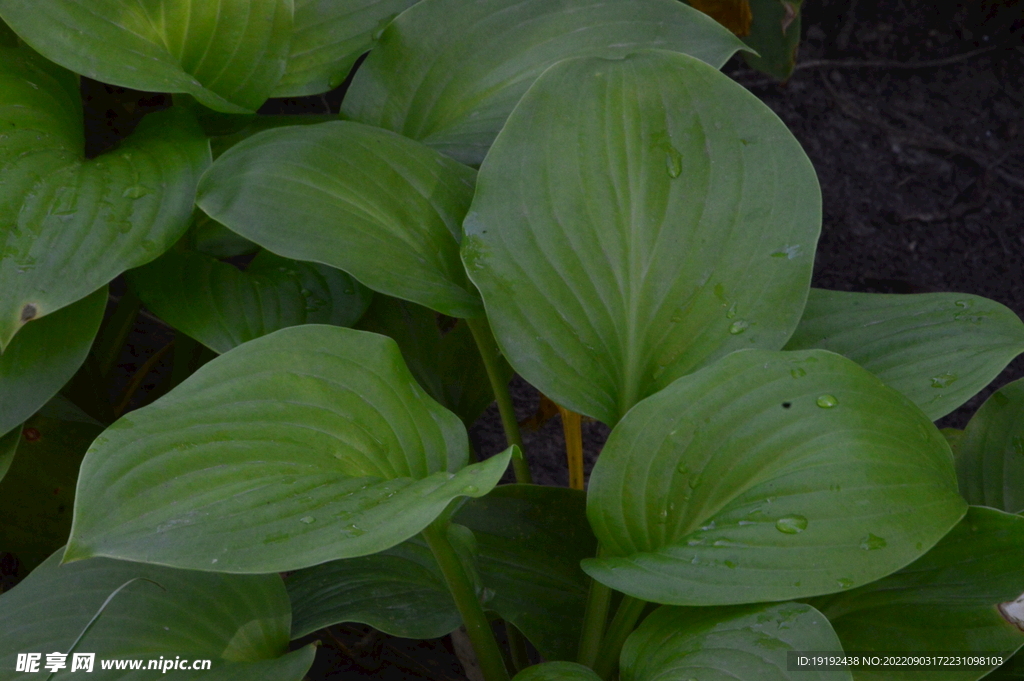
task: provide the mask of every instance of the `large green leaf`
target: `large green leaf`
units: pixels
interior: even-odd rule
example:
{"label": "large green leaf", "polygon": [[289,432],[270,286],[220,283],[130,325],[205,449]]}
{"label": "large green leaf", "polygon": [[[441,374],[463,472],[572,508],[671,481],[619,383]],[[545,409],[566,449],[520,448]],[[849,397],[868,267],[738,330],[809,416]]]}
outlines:
{"label": "large green leaf", "polygon": [[436,638],[449,634],[461,624],[461,618],[434,557],[423,541],[414,538],[377,554],[331,562],[298,571],[288,577],[286,584],[293,606],[292,638],[297,638],[340,622],[362,622],[393,636],[419,639]]}
{"label": "large green leaf", "polygon": [[481,290],[495,334],[512,367],[560,405],[613,424],[634,404],[680,377],[740,347],[780,348],[796,326],[806,298],[820,223],[820,195],[813,169],[795,139],[773,113],[735,82],[695,58],[668,52],[644,52],[620,60],[586,59],[565,61],[549,69],[526,94],[497,139],[479,174],[477,191],[466,221],[463,257],[472,279]]}
{"label": "large green leaf", "polygon": [[322,265],[289,260],[265,251],[256,256],[244,271],[202,253],[171,251],[152,263],[130,273],[130,280],[146,307],[174,327],[219,353],[223,353],[240,344],[282,328],[309,323],[350,326],[356,322],[368,306],[372,293],[344,272]]}
{"label": "large green leaf", "polygon": [[1011,513],[1024,512],[1024,378],[1004,386],[991,396],[974,415],[957,443],[955,451],[957,472],[961,493],[970,504],[993,507]]}
{"label": "large green leaf", "polygon": [[102,430],[101,426],[74,420],[69,420],[41,413],[29,419],[22,428],[10,434],[21,438],[7,474],[0,479],[0,551],[15,553],[19,559],[21,573],[26,573],[44,560],[67,540],[72,522],[72,513],[79,466],[89,445]]}
{"label": "large green leaf", "polygon": [[888,385],[908,396],[932,419],[936,420],[960,406],[992,381],[1013,358],[1024,351],[1024,323],[1010,310],[997,302],[973,295],[950,293],[901,295],[840,292],[812,289],[803,316],[786,349],[795,350],[821,348],[845,355],[877,375]]}
{"label": "large green leaf", "polygon": [[550,66],[566,58],[586,56],[620,58],[638,50],[656,48],[686,52],[719,68],[743,43],[704,14],[673,0],[423,0],[399,16],[384,32],[377,45],[357,73],[343,103],[343,113],[356,120],[391,130],[421,141],[465,163],[479,165],[512,109],[536,78]]}
{"label": "large green leaf", "polygon": [[[829,617],[846,651],[865,652],[902,650],[923,653],[974,653],[1010,657],[1024,642],[1024,518],[992,509],[972,507],[962,521],[927,554],[897,573],[852,591],[815,600],[813,604]],[[975,681],[997,666],[984,667],[949,667],[928,669],[926,677],[919,670],[896,668],[857,668],[854,675],[857,680],[899,681],[926,678],[930,681]]]}
{"label": "large green leaf", "polygon": [[749,0],[753,16],[749,34],[744,37],[744,42],[758,53],[744,51],[743,56],[747,64],[782,81],[787,81],[795,67],[801,32],[801,10],[802,0]]}
{"label": "large green leaf", "polygon": [[546,662],[528,667],[515,676],[514,681],[601,681],[601,677],[588,667],[572,662],[557,661],[555,662]]}
{"label": "large green leaf", "polygon": [[93,294],[54,313],[26,326],[14,339],[0,356],[0,434],[6,433],[32,415],[60,390],[76,372],[86,359],[103,317],[107,299],[107,287],[105,286]]}
{"label": "large green leaf", "polygon": [[910,401],[846,358],[824,351],[785,352],[753,350],[738,352],[695,374],[683,378],[636,406],[613,430],[591,475],[587,514],[603,549],[602,558],[584,560],[583,569],[599,581],[643,600],[680,605],[710,605],[782,600],[838,591],[876,580],[910,563],[934,545],[962,516],[967,508],[957,492],[951,452],[942,435]]}
{"label": "large green leaf", "polygon": [[[42,679],[48,652],[95,653],[92,672],[72,671],[73,655],[66,657],[66,668],[54,674],[54,679],[74,679],[86,672],[88,678],[103,681],[134,681],[157,678],[179,681],[190,679],[214,681],[300,681],[313,661],[315,647],[311,645],[288,654],[290,613],[287,595],[278,575],[226,575],[178,570],[100,558],[62,566],[58,552],[13,589],[0,597],[0,674],[6,679]],[[150,660],[210,660],[210,670],[147,671]],[[39,673],[14,673],[18,653],[43,653]],[[142,659],[143,668],[137,673],[102,669],[101,660]]]}
{"label": "large green leaf", "polygon": [[822,671],[790,670],[787,657],[791,651],[842,651],[839,640],[826,618],[812,607],[794,602],[718,609],[701,609],[662,607],[651,614],[627,640],[621,654],[621,681],[641,681],[699,679],[712,681],[851,681],[851,673],[843,668]]}
{"label": "large green leaf", "polygon": [[348,0],[344,2],[319,0],[295,0],[294,26],[291,41],[291,50],[286,71],[274,90],[274,97],[306,96],[330,91],[341,84],[358,58],[372,47],[381,30],[398,14],[416,2],[416,0]]}
{"label": "large green leaf", "polygon": [[321,263],[344,270],[374,290],[410,300],[454,317],[478,317],[483,313],[479,297],[468,280],[459,257],[460,224],[472,198],[475,172],[422,145],[390,132],[345,120],[315,125],[287,127],[264,131],[239,143],[219,157],[200,185],[198,204],[207,214],[241,235],[284,257]]}
{"label": "large green leaf", "polygon": [[[359,328],[389,336],[397,342],[412,373],[431,397],[461,417],[467,427],[471,426],[488,406],[494,401],[494,393],[471,331],[465,322],[442,317],[424,307],[388,296],[377,295],[367,312],[358,323]],[[500,364],[506,384],[512,377],[512,370],[502,357]]]}
{"label": "large green leaf", "polygon": [[190,94],[214,110],[237,113],[256,110],[269,96],[285,69],[291,39],[293,0],[92,0],[85,4],[72,0],[0,0],[0,16],[31,46],[47,58],[71,70],[107,83],[148,91]]}
{"label": "large green leaf", "polygon": [[117,421],[96,441],[83,462],[72,532],[64,560],[103,556],[225,572],[266,572],[298,569],[334,559],[367,555],[389,548],[422,531],[455,497],[484,495],[498,482],[508,463],[510,451],[468,467],[468,438],[462,422],[423,393],[403,363],[397,344],[383,336],[333,326],[305,325],[283,329],[235,348],[207,364],[162,399]]}
{"label": "large green leaf", "polygon": [[5,350],[16,332],[27,322],[42,317],[91,294],[124,270],[147,263],[171,246],[187,228],[199,176],[209,163],[209,146],[190,114],[176,109],[150,114],[118,149],[92,160],[83,160],[82,110],[76,77],[24,49],[0,48],[0,292],[0,350]]}

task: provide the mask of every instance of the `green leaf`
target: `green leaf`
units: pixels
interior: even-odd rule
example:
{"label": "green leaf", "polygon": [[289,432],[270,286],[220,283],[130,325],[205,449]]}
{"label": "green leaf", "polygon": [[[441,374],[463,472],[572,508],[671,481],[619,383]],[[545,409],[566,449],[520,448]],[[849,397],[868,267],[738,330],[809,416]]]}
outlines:
{"label": "green leaf", "polygon": [[89,445],[102,430],[102,426],[40,414],[27,420],[23,428],[16,429],[10,435],[20,440],[6,475],[0,481],[0,551],[15,553],[18,557],[22,573],[26,573],[44,560],[67,540],[72,522],[72,513],[79,466]]}
{"label": "green leaf", "polygon": [[969,422],[956,447],[956,465],[961,493],[968,503],[996,508],[1011,513],[1018,513],[1024,510],[1024,378],[1005,386],[988,398]]}
{"label": "green leaf", "polygon": [[206,213],[232,230],[282,256],[299,260],[319,262],[348,272],[372,289],[418,303],[453,317],[481,317],[483,308],[459,261],[460,224],[472,198],[475,172],[420,144],[389,132],[345,120],[314,125],[287,127],[265,131],[244,140],[219,157],[201,183],[198,203]]}
{"label": "green leaf", "polygon": [[464,261],[486,304],[492,328],[509,362],[524,378],[562,406],[612,424],[641,399],[664,388],[675,379],[742,347],[780,348],[796,326],[805,301],[820,224],[820,195],[814,172],[798,143],[774,114],[734,81],[694,58],[670,52],[644,52],[616,61],[585,59],[565,61],[549,69],[526,94],[500,134],[479,174],[477,192],[465,222]]}
{"label": "green leaf", "polygon": [[849,681],[852,677],[846,669],[822,671],[788,670],[787,655],[790,651],[842,651],[839,640],[826,618],[812,607],[794,602],[729,608],[705,609],[662,607],[652,613],[626,641],[621,656],[621,681],[653,681],[657,679],[694,679],[752,681]]}
{"label": "green leaf", "polygon": [[42,317],[91,294],[125,270],[149,262],[172,245],[187,229],[199,176],[209,163],[209,146],[191,115],[176,109],[147,115],[135,131],[118,149],[91,160],[83,160],[83,124],[77,78],[24,49],[0,48],[0,288],[4,293],[0,305],[0,350],[5,350],[16,332],[27,322]]}
{"label": "green leaf", "polygon": [[190,230],[191,243],[197,251],[219,258],[229,258],[257,253],[260,249],[258,245],[236,234],[210,218],[201,211],[197,209],[194,216],[194,222]]}
{"label": "green leaf", "polygon": [[804,315],[785,349],[792,350],[821,348],[845,355],[881,378],[884,383],[908,396],[933,420],[937,420],[963,404],[993,380],[1012,359],[1024,351],[1024,324],[1015,313],[997,302],[973,295],[954,293],[935,293],[911,295],[856,293],[811,289]]}
{"label": "green leaf", "polygon": [[414,538],[377,554],[326,563],[299,571],[289,576],[286,582],[293,609],[292,639],[298,638],[328,626],[343,622],[363,623],[394,636],[418,639],[436,638],[449,634],[461,624],[461,618],[433,556],[422,540]]}
{"label": "green leaf", "polygon": [[320,0],[295,0],[294,26],[291,42],[291,52],[285,73],[274,90],[274,97],[291,97],[311,95],[329,91],[342,84],[357,59],[372,47],[381,30],[397,15],[417,0],[349,0],[345,2],[324,2]]}
{"label": "green leaf", "polygon": [[74,0],[0,0],[0,16],[34,49],[61,66],[106,83],[153,92],[187,93],[214,110],[232,113],[255,111],[269,96],[285,69],[291,39],[293,0],[147,0],[141,3],[128,0],[91,0],[85,5]]}
{"label": "green leaf", "polygon": [[579,566],[582,559],[595,555],[596,541],[586,521],[584,493],[569,489],[516,484],[500,486],[485,497],[468,501],[454,517],[454,521],[472,529],[478,545],[478,568],[484,587],[492,594],[485,606],[517,627],[535,646],[546,660],[569,659],[576,657],[589,581]]}
{"label": "green leaf", "polygon": [[[61,566],[59,553],[52,556],[16,587],[0,597],[0,668],[10,674],[14,670],[18,653],[43,652],[41,668],[50,652],[96,653],[93,671],[85,677],[102,681],[154,677],[161,672],[144,670],[136,674],[101,669],[100,660],[123,658],[149,660],[211,660],[209,671],[174,671],[162,678],[219,681],[300,681],[312,663],[315,652],[313,645],[288,653],[290,614],[287,595],[278,575],[241,576],[204,573],[102,559]],[[69,654],[66,669],[56,674],[57,679],[75,678]],[[24,673],[4,678],[25,679],[42,678],[42,674]],[[82,639],[70,650],[84,630]]]}
{"label": "green leaf", "polygon": [[801,10],[802,0],[750,0],[753,18],[749,35],[744,37],[744,42],[758,53],[744,51],[743,56],[748,65],[781,81],[787,81],[795,67],[801,32]]}
{"label": "green leaf", "polygon": [[[396,341],[410,370],[427,393],[444,407],[457,414],[469,428],[494,400],[494,395],[483,363],[469,327],[465,322],[443,317],[419,305],[387,296],[377,295],[356,327],[389,336]],[[506,384],[512,378],[513,372],[502,357],[500,362]]]}
{"label": "green leaf", "polygon": [[[1024,644],[1024,571],[1024,518],[991,509],[972,507],[962,521],[927,554],[897,573],[852,591],[816,600],[812,603],[829,617],[846,651],[900,651],[973,653],[1009,657]],[[856,680],[898,681],[924,678],[921,671],[901,668],[855,669]],[[927,670],[928,681],[975,681],[993,668],[947,667]]]}
{"label": "green leaf", "polygon": [[601,558],[584,560],[583,569],[598,581],[643,600],[678,605],[715,605],[791,599],[851,588],[880,578],[908,564],[933,546],[965,513],[965,504],[957,493],[951,454],[943,436],[910,401],[849,360],[827,351],[782,352],[752,350],[733,353],[706,369],[681,379],[635,407],[612,432],[590,477],[587,514],[604,551]]}
{"label": "green leaf", "polygon": [[391,547],[422,531],[455,497],[484,495],[497,483],[507,466],[511,450],[468,467],[468,438],[462,422],[423,393],[405,366],[396,343],[382,336],[333,326],[306,325],[284,329],[241,345],[207,364],[162,399],[119,420],[98,439],[83,461],[73,529],[64,560],[103,556],[223,572],[267,572],[292,570],[336,559],[368,555]]}
{"label": "green leaf", "polygon": [[391,130],[424,143],[466,164],[479,165],[512,109],[537,77],[553,64],[571,57],[596,56],[616,59],[642,49],[657,48],[686,52],[719,68],[743,43],[704,14],[673,0],[477,0],[422,0],[393,21],[357,73],[343,103],[342,112],[352,119]]}
{"label": "green leaf", "polygon": [[514,681],[600,681],[600,677],[588,667],[572,662],[557,661],[555,662],[546,662],[528,667],[514,677]]}
{"label": "green leaf", "polygon": [[7,432],[27,419],[55,395],[78,370],[86,359],[103,317],[107,300],[107,287],[105,286],[93,294],[54,313],[24,327],[0,356],[0,434]]}
{"label": "green leaf", "polygon": [[174,327],[219,353],[223,353],[245,342],[283,328],[310,323],[350,326],[356,322],[368,306],[372,293],[345,273],[326,266],[289,260],[265,251],[258,254],[244,271],[202,253],[171,251],[152,263],[130,273],[130,281],[147,308]]}
{"label": "green leaf", "polygon": [[5,477],[10,468],[16,453],[18,445],[22,436],[22,430],[20,427],[11,430],[6,434],[0,437],[0,482]]}

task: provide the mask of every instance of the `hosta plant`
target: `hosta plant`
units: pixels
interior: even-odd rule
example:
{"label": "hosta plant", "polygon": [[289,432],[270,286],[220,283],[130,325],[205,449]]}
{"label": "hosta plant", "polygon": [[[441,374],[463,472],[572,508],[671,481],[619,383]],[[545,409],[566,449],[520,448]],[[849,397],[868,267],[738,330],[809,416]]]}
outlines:
{"label": "hosta plant", "polygon": [[[486,681],[558,679],[920,679],[916,667],[794,669],[790,652],[956,654],[983,661],[931,669],[929,679],[983,678],[1024,644],[1024,462],[1024,389],[1013,383],[992,395],[965,431],[941,431],[933,424],[987,386],[1024,347],[1024,323],[1001,304],[968,294],[876,295],[809,288],[822,211],[814,169],[781,120],[718,69],[744,44],[710,18],[676,0],[208,0],[0,0],[0,397],[0,550],[17,555],[27,577],[0,598],[0,668],[5,678],[35,678],[19,654],[86,651],[106,658],[210,658],[209,679],[303,679],[316,651],[288,643],[339,622],[360,622],[399,636],[433,639],[464,626]],[[574,490],[534,485],[507,387],[513,370],[560,407],[568,430]],[[112,85],[171,94],[174,105],[148,116],[118,147],[86,158],[78,74]],[[176,332],[171,380],[137,410],[136,378],[111,402],[112,367],[141,305]],[[324,93],[348,78],[341,116],[254,116],[267,98]],[[466,428],[496,399],[509,449],[482,459],[470,451]],[[584,492],[577,431],[581,414],[612,429]],[[99,678],[143,678],[123,671],[97,669]],[[121,292],[105,314],[110,282]]]}

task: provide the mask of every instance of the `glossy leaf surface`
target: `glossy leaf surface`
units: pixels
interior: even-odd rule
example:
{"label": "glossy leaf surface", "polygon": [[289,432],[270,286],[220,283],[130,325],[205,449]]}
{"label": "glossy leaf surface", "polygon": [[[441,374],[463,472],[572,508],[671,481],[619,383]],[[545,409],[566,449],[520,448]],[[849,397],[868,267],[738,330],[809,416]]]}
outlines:
{"label": "glossy leaf surface", "polygon": [[[387,296],[377,295],[358,324],[358,328],[389,336],[398,343],[409,369],[426,392],[443,406],[460,416],[468,429],[494,400],[494,395],[483,363],[469,327],[465,322],[443,317],[419,305]],[[512,378],[513,372],[502,357],[500,362],[506,383]]]}
{"label": "glossy leaf surface", "polygon": [[1024,512],[1024,380],[1017,380],[1003,387],[991,396],[974,415],[957,443],[955,450],[957,471],[961,493],[970,504],[993,507],[1010,513]]}
{"label": "glossy leaf surface", "polygon": [[357,73],[343,103],[342,112],[354,120],[389,129],[425,143],[465,164],[478,165],[515,105],[537,77],[556,62],[572,57],[595,56],[617,59],[639,50],[655,48],[686,52],[719,68],[743,43],[704,14],[673,0],[485,0],[469,3],[458,0],[423,0],[396,19],[383,33],[379,42]]}
{"label": "glossy leaf surface", "polygon": [[374,290],[409,300],[454,317],[480,317],[483,308],[458,258],[462,219],[472,198],[475,172],[422,145],[389,132],[345,120],[317,125],[288,127],[265,131],[243,141],[222,155],[202,181],[198,203],[207,214],[236,232],[281,256],[324,264],[344,270]]}
{"label": "glossy leaf surface", "polygon": [[[67,656],[67,667],[52,677],[59,680],[81,677],[105,681],[154,678],[224,681],[300,681],[312,663],[315,650],[313,645],[288,653],[290,614],[287,595],[278,575],[243,576],[192,572],[99,558],[70,565],[61,565],[58,552],[12,590],[0,596],[0,667],[5,679],[42,679],[46,673],[14,673],[18,653],[43,652],[43,664],[48,652],[67,652],[98,611],[103,611],[72,652],[96,653],[93,672],[71,671],[72,655]],[[153,660],[164,659],[211,660],[210,670],[127,672],[101,669],[100,659],[127,658]],[[130,581],[106,606],[102,605],[115,591]]]}
{"label": "glossy leaf surface", "polygon": [[997,302],[977,296],[954,293],[936,293],[908,295],[840,292],[812,288],[803,317],[785,349],[797,350],[819,348],[845,355],[881,378],[884,383],[910,397],[933,421],[952,412],[990,383],[1014,357],[1024,351],[1024,323],[1010,310]]}
{"label": "glossy leaf surface", "polygon": [[174,109],[147,115],[132,134],[115,150],[91,160],[84,160],[82,111],[77,76],[39,58],[27,49],[0,48],[0,292],[0,350],[4,350],[15,334],[26,322],[38,319],[91,294],[125,270],[149,262],[172,245],[186,230],[199,177],[209,162],[208,144],[190,114]]}
{"label": "glossy leaf surface", "polygon": [[287,67],[283,76],[276,86],[273,97],[294,97],[323,93],[338,87],[345,79],[358,57],[372,47],[381,30],[396,16],[417,0],[348,0],[344,2],[317,0],[295,0],[294,24]]}
{"label": "glossy leaf surface", "polygon": [[26,573],[44,560],[59,547],[66,543],[71,526],[76,484],[80,464],[88,447],[103,429],[99,425],[39,414],[27,420],[23,427],[15,430],[11,435],[18,438],[17,449],[6,475],[0,479],[0,551],[15,553],[18,557],[21,574]]}
{"label": "glossy leaf surface", "polygon": [[[1024,572],[1024,518],[991,509],[972,507],[962,521],[927,554],[897,573],[852,591],[812,601],[832,622],[845,649],[868,652],[900,650],[941,653],[950,652],[1010,656],[1024,644]],[[896,668],[879,669],[861,668],[855,671],[856,680],[898,681],[922,678],[922,671]],[[930,681],[974,681],[990,670],[977,667],[930,669],[925,673]]]}
{"label": "glossy leaf surface", "polygon": [[600,681],[600,677],[588,667],[572,662],[558,661],[560,662],[546,662],[528,667],[514,677],[514,681]]}
{"label": "glossy leaf surface", "polygon": [[681,54],[648,51],[619,60],[585,59],[562,62],[546,72],[520,102],[481,168],[476,195],[465,223],[464,261],[485,302],[494,334],[513,368],[557,403],[612,425],[638,401],[670,384],[673,380],[735,350],[748,347],[780,348],[795,328],[805,300],[820,223],[820,194],[811,164],[781,121],[743,88],[705,63]]}
{"label": "glossy leaf surface", "polygon": [[961,518],[967,508],[957,492],[950,451],[942,435],[913,404],[848,359],[825,351],[781,352],[751,350],[736,353],[675,383],[635,407],[612,432],[590,477],[587,514],[605,552],[603,558],[585,560],[582,567],[595,579],[643,600],[680,605],[712,605],[789,599],[843,590],[878,579],[904,566],[927,551]]}
{"label": "glossy leaf surface", "polygon": [[794,602],[718,609],[702,609],[663,607],[651,614],[627,640],[621,655],[621,681],[653,681],[657,679],[692,679],[751,681],[849,681],[853,678],[848,670],[809,671],[788,669],[787,653],[791,651],[842,651],[839,641],[826,618],[812,607]]}
{"label": "glossy leaf surface", "polygon": [[86,359],[103,317],[107,300],[107,290],[105,286],[93,294],[54,313],[25,326],[0,356],[0,434],[6,433],[27,419],[55,395],[71,378]]}
{"label": "glossy leaf surface", "polygon": [[103,82],[153,92],[187,93],[214,110],[236,113],[256,110],[267,98],[285,69],[291,39],[293,0],[91,0],[86,4],[72,0],[0,0],[0,15],[31,46],[54,63]]}
{"label": "glossy leaf surface", "polygon": [[283,328],[310,323],[350,326],[356,322],[368,306],[372,293],[344,272],[322,265],[289,260],[265,251],[258,254],[244,270],[201,253],[170,251],[156,261],[130,273],[131,282],[148,309],[174,327],[219,353],[223,353],[245,342]]}
{"label": "glossy leaf surface", "polygon": [[371,554],[391,547],[422,531],[455,497],[484,495],[498,482],[508,463],[510,451],[469,467],[467,431],[457,417],[428,398],[405,367],[396,343],[382,336],[333,326],[306,325],[284,329],[249,342],[208,363],[164,398],[119,420],[98,439],[83,462],[72,534],[64,560],[103,556],[223,572],[267,572],[297,569],[336,559]]}

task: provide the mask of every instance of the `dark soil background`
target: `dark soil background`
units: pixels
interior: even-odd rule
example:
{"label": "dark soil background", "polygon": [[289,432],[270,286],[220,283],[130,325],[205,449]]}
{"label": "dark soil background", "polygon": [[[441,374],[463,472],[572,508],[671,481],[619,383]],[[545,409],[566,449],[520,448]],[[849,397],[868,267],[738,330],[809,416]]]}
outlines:
{"label": "dark soil background", "polygon": [[[976,0],[938,3],[930,0],[806,0],[803,9],[803,35],[796,72],[785,86],[748,69],[740,58],[734,59],[724,70],[773,109],[799,139],[817,170],[823,194],[824,218],[813,278],[814,286],[838,290],[895,293],[954,291],[981,295],[999,301],[1024,317],[1024,4],[1019,0]],[[309,679],[462,679],[464,673],[448,638],[421,642],[394,638],[358,625],[340,625],[303,639],[323,642]],[[142,113],[167,106],[170,99],[87,82],[83,84],[91,156],[127,135]],[[154,357],[174,336],[173,331],[144,312],[120,360],[122,391],[136,372],[146,371],[139,400],[160,392],[170,373],[171,353]],[[543,484],[568,484],[560,419],[556,416],[536,431],[523,433],[535,479]],[[267,102],[263,113],[323,113],[337,110],[346,85],[324,96]],[[485,457],[506,447],[494,406],[470,431],[475,449]],[[986,391],[939,423],[962,428],[983,400],[996,388],[1024,375],[1024,360],[1018,359]],[[519,417],[523,421],[538,411],[539,395],[516,378],[514,396]],[[601,423],[583,424],[588,471],[608,432]],[[111,291],[116,298],[125,288],[117,281]]]}

